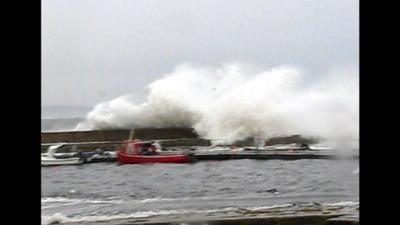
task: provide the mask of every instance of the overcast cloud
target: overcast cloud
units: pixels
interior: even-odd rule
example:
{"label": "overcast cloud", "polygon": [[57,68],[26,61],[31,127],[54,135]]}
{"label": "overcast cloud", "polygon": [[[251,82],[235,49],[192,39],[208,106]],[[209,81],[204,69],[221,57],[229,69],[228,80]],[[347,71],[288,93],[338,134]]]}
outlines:
{"label": "overcast cloud", "polygon": [[145,86],[153,81],[170,72],[179,64],[188,62],[216,66],[230,62],[244,62],[267,68],[287,64],[300,67],[312,78],[325,73],[332,67],[349,66],[358,67],[359,5],[357,0],[235,0],[231,1],[207,0],[111,0],[42,0],[42,105],[92,105],[126,94],[132,94],[137,101],[141,101],[146,94]]}

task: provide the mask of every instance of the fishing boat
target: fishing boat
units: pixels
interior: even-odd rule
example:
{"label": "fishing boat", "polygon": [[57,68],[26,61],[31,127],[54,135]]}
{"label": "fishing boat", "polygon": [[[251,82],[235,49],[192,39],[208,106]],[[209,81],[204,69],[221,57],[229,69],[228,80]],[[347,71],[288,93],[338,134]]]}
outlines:
{"label": "fishing boat", "polygon": [[118,164],[131,164],[154,163],[187,163],[192,162],[192,155],[183,153],[161,154],[160,150],[154,142],[144,142],[137,140],[131,141],[125,141],[122,146],[117,152]]}
{"label": "fishing boat", "polygon": [[83,157],[64,157],[56,156],[55,154],[58,149],[59,149],[66,144],[59,144],[55,145],[49,146],[47,153],[42,154],[41,157],[41,165],[44,166],[50,166],[69,165],[74,165],[81,164],[85,161]]}

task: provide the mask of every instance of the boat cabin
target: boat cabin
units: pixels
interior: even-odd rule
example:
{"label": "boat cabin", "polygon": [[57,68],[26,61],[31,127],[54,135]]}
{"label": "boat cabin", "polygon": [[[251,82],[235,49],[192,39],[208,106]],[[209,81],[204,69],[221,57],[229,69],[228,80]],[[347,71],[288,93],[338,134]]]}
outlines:
{"label": "boat cabin", "polygon": [[144,142],[136,139],[132,141],[124,141],[120,150],[125,153],[127,154],[138,155],[156,155],[158,154],[158,150],[154,142]]}

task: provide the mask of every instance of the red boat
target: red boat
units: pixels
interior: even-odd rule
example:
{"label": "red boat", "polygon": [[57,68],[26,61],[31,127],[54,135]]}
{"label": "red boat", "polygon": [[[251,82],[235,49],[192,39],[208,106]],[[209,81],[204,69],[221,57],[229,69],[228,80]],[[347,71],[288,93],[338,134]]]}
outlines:
{"label": "red boat", "polygon": [[122,146],[117,152],[118,164],[127,164],[150,163],[188,163],[192,161],[192,157],[188,154],[170,154],[166,155],[164,154],[160,154],[159,149],[151,142],[142,142],[138,140],[132,141],[125,141]]}

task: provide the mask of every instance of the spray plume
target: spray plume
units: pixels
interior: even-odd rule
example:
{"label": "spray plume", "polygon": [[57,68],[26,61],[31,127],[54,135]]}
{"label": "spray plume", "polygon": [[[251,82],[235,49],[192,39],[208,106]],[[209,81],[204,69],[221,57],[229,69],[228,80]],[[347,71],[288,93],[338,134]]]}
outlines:
{"label": "spray plume", "polygon": [[86,121],[78,125],[77,130],[122,128],[126,129],[150,127],[156,128],[177,127],[193,127],[200,136],[209,139],[225,139],[230,142],[257,135],[266,138],[278,135],[300,134],[304,136],[320,137],[335,143],[349,143],[358,139],[359,115],[359,100],[358,71],[350,68],[337,68],[318,78],[318,81],[308,82],[302,71],[295,67],[285,66],[262,71],[251,70],[248,65],[236,64],[229,64],[216,68],[186,64],[176,67],[173,72],[154,82],[148,86],[149,94],[143,103],[136,104],[129,101],[129,96],[120,97],[108,102],[98,104],[88,115]]}

